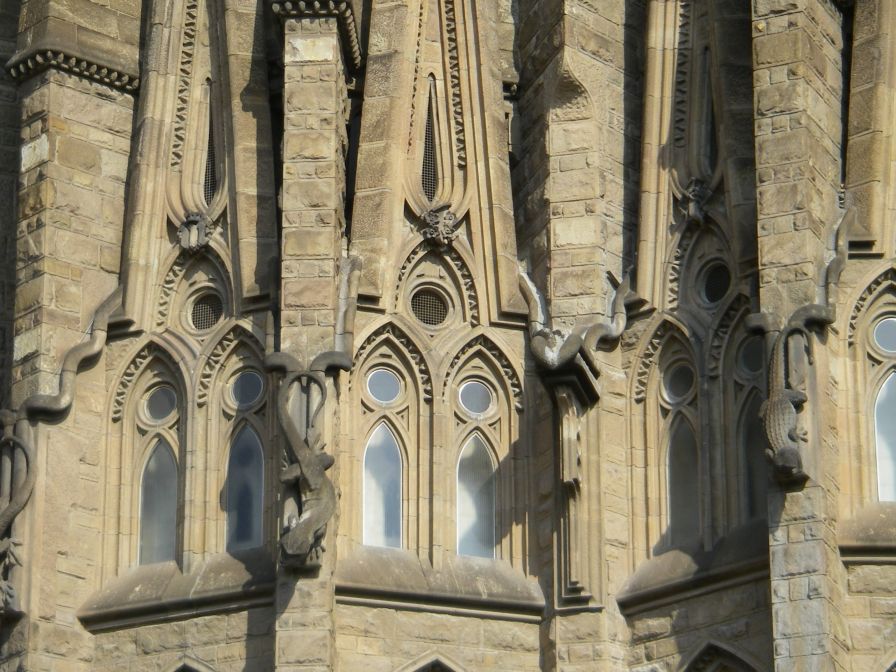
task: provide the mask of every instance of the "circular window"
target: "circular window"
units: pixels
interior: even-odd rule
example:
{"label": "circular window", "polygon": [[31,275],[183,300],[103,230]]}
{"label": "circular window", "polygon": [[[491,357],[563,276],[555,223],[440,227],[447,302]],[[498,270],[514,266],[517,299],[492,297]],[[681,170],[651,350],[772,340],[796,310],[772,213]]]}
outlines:
{"label": "circular window", "polygon": [[438,292],[432,289],[422,289],[414,294],[411,298],[411,307],[412,311],[418,320],[424,324],[430,326],[437,326],[443,323],[447,319],[448,313],[448,306],[444,297]]}
{"label": "circular window", "polygon": [[392,402],[399,397],[401,389],[401,382],[397,376],[389,370],[383,369],[376,369],[369,374],[367,378],[367,387],[370,394],[375,400],[383,404],[387,404]]}
{"label": "circular window", "polygon": [[152,420],[158,422],[168,418],[176,408],[177,400],[176,394],[172,387],[165,384],[154,389],[147,398],[145,407],[147,416]]}
{"label": "circular window", "polygon": [[221,298],[216,294],[211,292],[200,295],[193,303],[191,310],[191,322],[193,327],[199,331],[205,331],[210,329],[216,325],[222,317],[224,310],[223,304]]}
{"label": "circular window", "polygon": [[750,374],[756,374],[763,370],[764,364],[764,345],[762,337],[758,336],[751,336],[742,342],[738,355],[738,362],[742,370]]}
{"label": "circular window", "polygon": [[879,321],[874,330],[874,340],[878,347],[887,352],[892,353],[896,353],[896,318],[889,317]]}
{"label": "circular window", "polygon": [[709,303],[715,304],[721,301],[727,294],[731,285],[731,275],[726,265],[720,262],[716,262],[708,266],[702,275],[702,290],[704,299]]}
{"label": "circular window", "polygon": [[695,380],[695,376],[692,368],[688,364],[680,363],[672,366],[663,373],[663,381],[667,397],[674,402],[682,400],[690,394],[694,386]]}
{"label": "circular window", "polygon": [[475,381],[470,381],[461,386],[459,395],[461,404],[465,410],[474,415],[480,415],[488,411],[492,404],[492,394],[489,388],[481,382]]}
{"label": "circular window", "polygon": [[248,370],[242,372],[237,375],[233,382],[231,390],[233,399],[239,407],[246,407],[252,405],[260,398],[264,387],[264,382],[262,377],[255,371]]}

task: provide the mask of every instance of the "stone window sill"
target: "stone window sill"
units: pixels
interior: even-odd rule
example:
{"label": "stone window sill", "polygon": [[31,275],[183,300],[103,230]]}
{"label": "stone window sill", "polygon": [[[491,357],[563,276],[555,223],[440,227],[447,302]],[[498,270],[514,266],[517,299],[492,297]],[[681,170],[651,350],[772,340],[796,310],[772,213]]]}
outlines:
{"label": "stone window sill", "polygon": [[874,502],[864,506],[852,517],[841,521],[838,532],[838,543],[844,564],[896,564],[896,502]]}
{"label": "stone window sill", "polygon": [[460,556],[447,557],[441,569],[435,570],[411,551],[360,546],[346,558],[338,560],[336,574],[336,594],[338,603],[393,607],[413,610],[417,608],[448,613],[474,614],[513,620],[540,620],[545,609],[545,601],[540,586],[504,561]]}
{"label": "stone window sill", "polygon": [[709,551],[699,550],[673,549],[656,556],[641,564],[616,598],[622,614],[627,617],[658,607],[728,587],[759,579],[768,575],[769,552],[768,547],[768,529],[766,520],[757,519],[736,528],[723,538]]}
{"label": "stone window sill", "polygon": [[212,556],[189,574],[183,574],[175,562],[160,563],[132,568],[89,597],[78,613],[78,618],[89,632],[99,632],[141,625],[179,620],[207,614],[239,610],[272,603],[275,583],[275,565],[267,548],[259,548],[233,555],[225,553]]}

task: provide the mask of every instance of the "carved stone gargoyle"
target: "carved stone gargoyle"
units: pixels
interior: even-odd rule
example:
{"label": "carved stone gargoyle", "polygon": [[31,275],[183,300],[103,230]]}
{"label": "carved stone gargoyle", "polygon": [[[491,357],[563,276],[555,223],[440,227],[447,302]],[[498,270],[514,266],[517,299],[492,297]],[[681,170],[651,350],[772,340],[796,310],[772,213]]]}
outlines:
{"label": "carved stone gargoyle", "polygon": [[798,427],[798,413],[807,400],[806,392],[793,388],[791,382],[797,368],[802,364],[791,358],[790,338],[797,335],[805,340],[808,363],[811,367],[813,361],[811,331],[812,326],[827,326],[834,320],[832,308],[818,304],[809,304],[796,310],[777,336],[773,347],[769,378],[769,394],[760,411],[769,444],[768,455],[778,481],[787,486],[799,486],[805,483],[809,477],[804,470],[800,445],[809,441],[806,432]]}
{"label": "carved stone gargoyle", "polygon": [[[296,358],[278,351],[267,356],[265,362],[267,369],[285,372],[279,388],[277,404],[278,419],[287,439],[284,462],[280,477],[282,483],[293,490],[294,499],[299,505],[298,514],[288,514],[280,538],[282,565],[299,569],[312,570],[320,567],[324,550],[323,542],[328,524],[336,509],[336,492],[333,484],[325,472],[335,463],[333,456],[324,452],[325,445],[319,424],[327,400],[326,371],[333,368],[349,369],[351,365],[350,359],[342,352],[326,352],[316,358],[306,370]],[[299,395],[298,406],[304,409],[304,422],[300,424],[292,411],[292,394]]]}

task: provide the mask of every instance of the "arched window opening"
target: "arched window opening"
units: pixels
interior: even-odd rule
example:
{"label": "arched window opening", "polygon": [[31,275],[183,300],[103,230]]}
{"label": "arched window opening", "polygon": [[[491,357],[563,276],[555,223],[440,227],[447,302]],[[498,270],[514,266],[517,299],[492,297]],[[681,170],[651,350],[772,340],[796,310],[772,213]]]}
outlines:
{"label": "arched window opening", "polygon": [[178,483],[177,467],[171,447],[164,439],[160,438],[156,443],[142,473],[139,529],[139,564],[147,564],[175,560],[176,551]]}
{"label": "arched window opening", "polygon": [[238,432],[232,443],[228,462],[226,484],[226,521],[227,537],[226,548],[229,552],[261,546],[263,542],[263,497],[264,465],[262,444],[256,432],[247,425]]}
{"label": "arched window opening", "polygon": [[767,511],[767,470],[765,452],[767,445],[766,437],[760,417],[761,400],[755,396],[745,408],[740,420],[741,453],[746,475],[746,495],[745,500],[747,518],[765,518]]}
{"label": "arched window opening", "polygon": [[875,434],[878,492],[878,501],[896,501],[896,372],[891,372],[878,392],[875,404]]}
{"label": "arched window opening", "polygon": [[373,546],[400,548],[402,540],[401,530],[402,514],[402,461],[397,440],[385,423],[381,423],[372,434],[367,444],[364,455],[363,500],[363,544]]}
{"label": "arched window opening", "polygon": [[668,485],[669,531],[671,543],[680,546],[690,545],[698,541],[700,533],[699,492],[699,462],[696,438],[690,424],[680,417],[673,425],[669,440],[668,459]]}
{"label": "arched window opening", "polygon": [[467,442],[460,455],[457,467],[457,551],[459,555],[493,558],[495,554],[495,466],[489,450],[483,440],[478,434],[474,434]]}

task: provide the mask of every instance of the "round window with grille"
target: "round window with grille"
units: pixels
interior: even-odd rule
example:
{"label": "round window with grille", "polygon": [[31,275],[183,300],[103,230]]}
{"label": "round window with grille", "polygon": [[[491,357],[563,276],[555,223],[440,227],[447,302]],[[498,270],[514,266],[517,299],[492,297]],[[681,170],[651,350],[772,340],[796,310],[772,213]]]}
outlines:
{"label": "round window with grille", "polygon": [[421,289],[411,296],[411,307],[412,311],[418,320],[424,324],[430,326],[437,326],[445,322],[448,316],[448,305],[446,299],[438,292],[432,289]]}
{"label": "round window with grille", "polygon": [[216,325],[220,320],[224,311],[223,303],[221,299],[217,294],[209,292],[201,295],[193,302],[190,313],[191,323],[194,328],[199,331],[205,331],[210,329]]}

